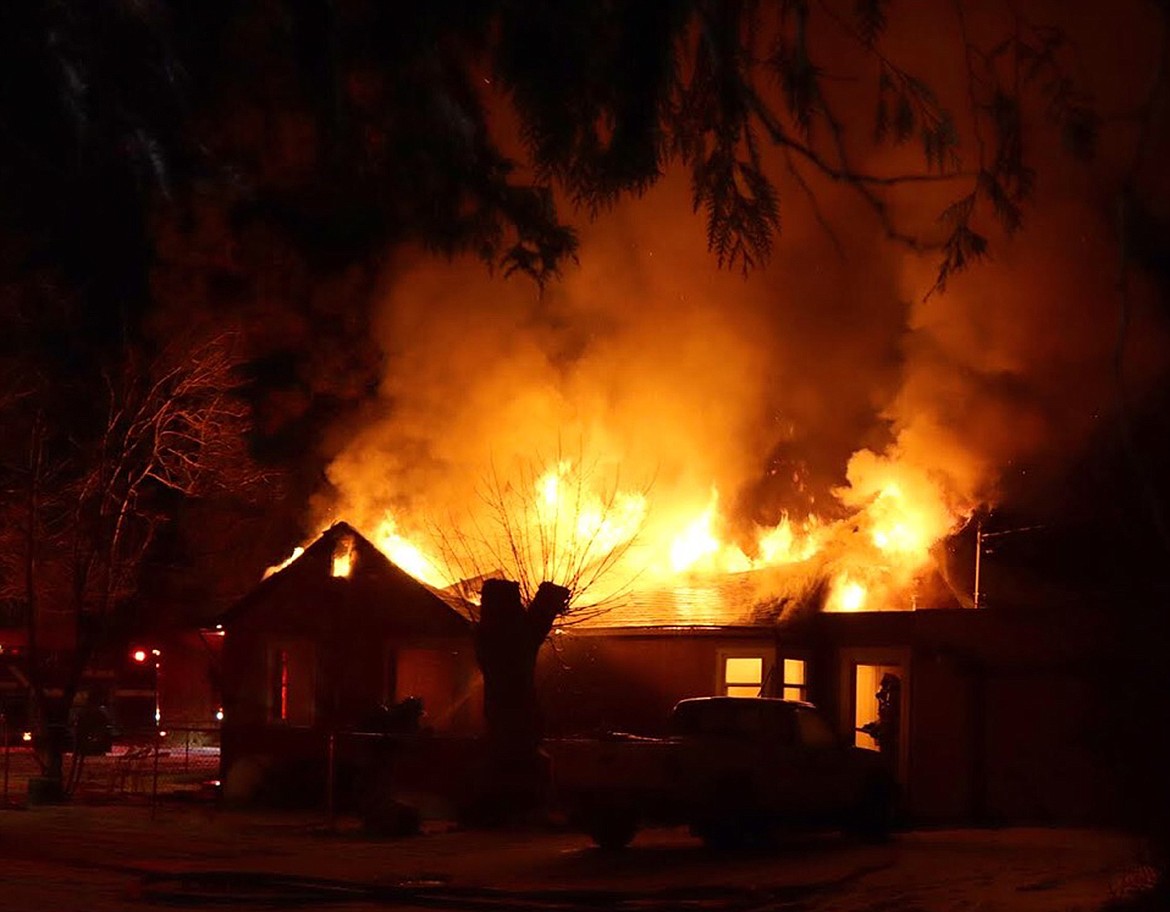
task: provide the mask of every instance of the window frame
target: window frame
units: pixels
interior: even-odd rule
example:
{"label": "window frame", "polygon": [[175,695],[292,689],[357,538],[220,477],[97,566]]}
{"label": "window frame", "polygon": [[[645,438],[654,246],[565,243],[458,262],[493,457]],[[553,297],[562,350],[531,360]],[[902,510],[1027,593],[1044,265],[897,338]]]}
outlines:
{"label": "window frame", "polygon": [[[268,724],[285,728],[312,728],[318,718],[317,693],[317,646],[311,639],[282,637],[267,642],[266,681],[266,720]],[[294,712],[292,697],[303,693],[305,701],[303,712]],[[302,671],[306,679],[300,687],[294,680],[294,673],[299,681]]]}
{"label": "window frame", "polygon": [[[778,660],[777,667],[780,672],[780,679],[777,690],[784,700],[795,700],[799,702],[809,703],[808,695],[809,685],[809,662],[806,657],[794,655],[785,655]],[[789,663],[800,663],[800,681],[789,680]],[[794,696],[789,695],[790,691],[796,692]]]}
{"label": "window frame", "polygon": [[752,687],[752,683],[729,683],[727,679],[727,667],[729,659],[761,659],[760,681],[756,696],[766,696],[766,688],[775,663],[775,650],[771,647],[758,647],[744,646],[738,647],[721,648],[717,652],[716,684],[715,693],[721,696],[749,696],[743,694],[737,695],[729,693],[730,688]]}

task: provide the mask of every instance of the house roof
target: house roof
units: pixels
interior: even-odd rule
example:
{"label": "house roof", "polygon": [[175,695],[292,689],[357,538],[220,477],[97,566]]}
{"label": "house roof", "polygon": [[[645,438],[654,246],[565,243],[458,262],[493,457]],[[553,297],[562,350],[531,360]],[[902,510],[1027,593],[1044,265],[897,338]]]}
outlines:
{"label": "house roof", "polygon": [[[798,614],[821,610],[827,582],[814,565],[792,564],[731,574],[697,577],[673,586],[632,590],[591,607],[581,609],[579,619],[568,618],[562,626],[584,629],[679,627],[771,627]],[[920,582],[914,599],[907,593],[905,607],[958,608],[963,602],[940,572],[933,572]]]}
{"label": "house roof", "polygon": [[564,626],[577,626],[584,629],[641,627],[744,627],[773,625],[783,616],[815,601],[818,584],[803,571],[784,568],[771,568],[741,573],[696,577],[672,586],[631,590],[606,600],[595,607],[581,609],[580,621],[569,618]]}
{"label": "house roof", "polygon": [[[818,610],[823,603],[825,582],[812,565],[794,564],[718,576],[697,576],[676,585],[630,589],[593,605],[586,604],[560,622],[557,627],[585,630],[620,629],[770,627],[799,613]],[[440,590],[418,580],[396,565],[349,524],[340,522],[329,528],[296,559],[268,577],[216,621],[226,627],[270,599],[295,602],[304,590],[339,584],[357,584],[364,605],[392,612],[409,628],[438,636],[466,633],[474,613],[455,587]],[[943,574],[935,572],[922,582],[918,602],[924,607],[957,607],[963,602]],[[332,559],[342,542],[348,542],[355,555],[351,578],[343,581],[332,580]]]}
{"label": "house roof", "polygon": [[[451,592],[438,590],[418,580],[392,562],[377,548],[347,523],[338,522],[327,530],[300,555],[266,578],[216,620],[216,624],[227,628],[249,615],[261,605],[276,601],[291,604],[320,595],[325,587],[352,586],[365,611],[384,611],[395,620],[419,633],[438,636],[467,634],[470,623],[463,601]],[[352,568],[348,577],[335,578],[333,574],[334,555],[347,549],[353,553]]]}

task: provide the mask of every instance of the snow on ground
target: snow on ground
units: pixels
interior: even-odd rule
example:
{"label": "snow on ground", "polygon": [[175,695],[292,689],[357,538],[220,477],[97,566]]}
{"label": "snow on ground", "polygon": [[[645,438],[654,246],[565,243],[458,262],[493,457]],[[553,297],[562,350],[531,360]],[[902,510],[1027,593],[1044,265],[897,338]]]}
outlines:
{"label": "snow on ground", "polygon": [[317,818],[179,806],[148,807],[79,805],[0,811],[0,908],[13,912],[137,910],[155,908],[318,908],[334,910],[437,907],[537,910],[570,908],[748,910],[795,912],[1061,912],[1098,909],[1132,879],[1139,853],[1129,838],[1103,831],[1055,829],[950,830],[906,832],[885,846],[860,845],[829,834],[794,837],[766,853],[719,853],[706,850],[683,830],[663,829],[643,832],[625,853],[601,853],[582,836],[564,832],[485,833],[460,831],[437,823],[426,836],[394,840],[365,839],[350,825],[330,830]]}

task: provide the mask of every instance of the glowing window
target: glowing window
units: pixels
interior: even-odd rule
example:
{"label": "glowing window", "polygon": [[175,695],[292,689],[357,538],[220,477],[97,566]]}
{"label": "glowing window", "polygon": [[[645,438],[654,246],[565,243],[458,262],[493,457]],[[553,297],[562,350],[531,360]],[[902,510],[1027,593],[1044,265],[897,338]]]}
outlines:
{"label": "glowing window", "polygon": [[806,664],[804,660],[784,658],[782,665],[783,674],[782,687],[782,694],[784,699],[788,700],[807,701],[807,691]]}
{"label": "glowing window", "polygon": [[[902,667],[895,665],[873,665],[860,663],[855,665],[855,689],[854,708],[855,746],[878,751],[880,745],[874,734],[882,729],[881,695],[887,676],[901,681]],[[900,717],[900,704],[891,707],[895,724],[891,736],[896,738]]]}
{"label": "glowing window", "polygon": [[279,678],[278,684],[279,692],[278,698],[279,710],[279,721],[288,721],[288,687],[289,681],[288,654],[287,650],[279,650],[277,659]]}
{"label": "glowing window", "polygon": [[268,652],[269,664],[268,717],[270,722],[294,726],[308,726],[313,724],[315,705],[314,651],[311,642],[287,642],[274,645]]}
{"label": "glowing window", "polygon": [[760,695],[764,678],[764,658],[760,656],[740,656],[724,658],[724,694],[733,697],[756,697]]}

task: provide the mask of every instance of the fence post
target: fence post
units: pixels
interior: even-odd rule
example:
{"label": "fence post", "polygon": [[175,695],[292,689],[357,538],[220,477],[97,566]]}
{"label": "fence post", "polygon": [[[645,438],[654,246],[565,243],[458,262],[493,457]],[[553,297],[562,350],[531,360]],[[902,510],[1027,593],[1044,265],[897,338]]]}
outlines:
{"label": "fence post", "polygon": [[328,828],[333,829],[335,825],[335,757],[336,737],[335,732],[330,731],[328,738],[327,755],[327,782],[326,799]]}
{"label": "fence post", "polygon": [[1,807],[7,808],[9,803],[10,748],[8,728],[6,715],[0,712],[0,736],[3,740],[3,748],[4,752],[3,763],[3,794]]}
{"label": "fence post", "polygon": [[151,820],[155,818],[157,806],[159,766],[159,760],[161,736],[156,725],[156,729],[154,733],[154,748],[151,805]]}

